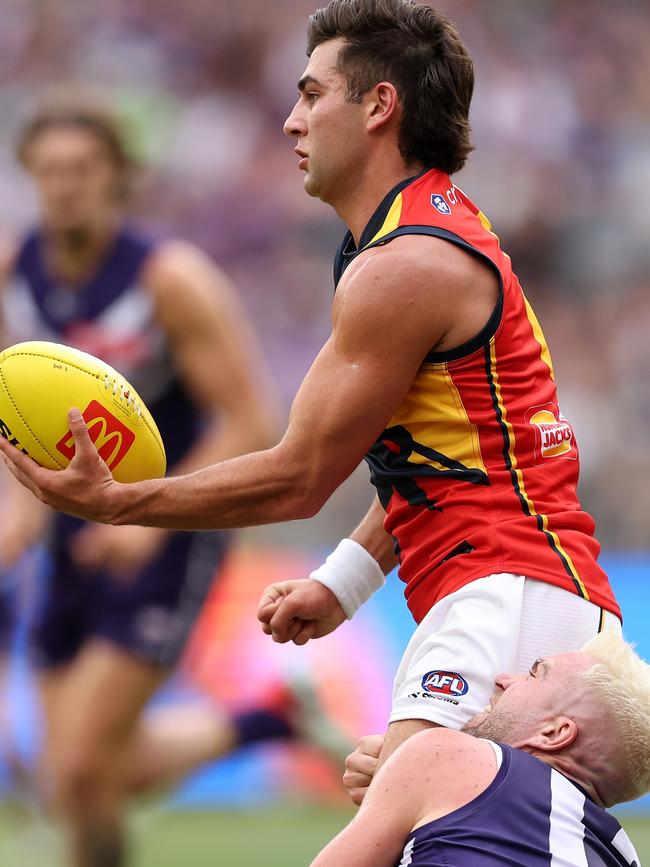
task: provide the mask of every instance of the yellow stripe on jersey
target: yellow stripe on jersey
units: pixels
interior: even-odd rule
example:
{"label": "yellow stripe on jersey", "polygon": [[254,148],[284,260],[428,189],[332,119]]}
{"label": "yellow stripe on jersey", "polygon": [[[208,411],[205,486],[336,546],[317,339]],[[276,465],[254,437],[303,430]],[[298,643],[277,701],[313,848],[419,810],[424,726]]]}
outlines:
{"label": "yellow stripe on jersey", "polygon": [[[522,472],[517,465],[517,459],[515,451],[515,437],[513,428],[507,417],[507,411],[503,398],[499,381],[496,361],[495,342],[494,337],[490,342],[490,362],[493,385],[502,424],[506,427],[507,433],[508,453],[512,471],[516,477],[516,491],[521,500],[525,503],[531,516],[537,517],[541,523],[541,528],[551,543],[551,546],[562,559],[566,569],[574,580],[577,587],[582,596],[588,600],[589,595],[571,558],[562,545],[557,534],[548,528],[548,516],[537,512],[533,503],[526,491]],[[545,341],[542,346],[546,346]]]}
{"label": "yellow stripe on jersey", "polygon": [[[488,472],[482,459],[478,430],[468,417],[459,392],[454,384],[446,363],[422,365],[408,393],[388,426],[404,426],[416,442],[442,453],[446,457],[461,464],[469,469],[477,469],[484,473]],[[429,465],[444,470],[448,468],[423,455],[412,453],[409,458],[409,462]]]}
{"label": "yellow stripe on jersey", "polygon": [[542,360],[549,368],[551,378],[554,380],[554,372],[553,365],[548,347],[542,330],[538,320],[532,308],[522,291],[522,296],[524,301],[528,320],[532,328],[534,337],[540,346],[540,355]]}
{"label": "yellow stripe on jersey", "polygon": [[402,206],[403,202],[402,193],[399,193],[393,202],[384,222],[379,230],[366,246],[369,246],[398,227],[401,216]]}

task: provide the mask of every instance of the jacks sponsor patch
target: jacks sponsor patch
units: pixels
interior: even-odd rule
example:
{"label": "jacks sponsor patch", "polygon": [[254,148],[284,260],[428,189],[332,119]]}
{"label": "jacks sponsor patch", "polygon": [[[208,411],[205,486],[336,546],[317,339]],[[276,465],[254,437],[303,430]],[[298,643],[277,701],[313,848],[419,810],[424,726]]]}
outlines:
{"label": "jacks sponsor patch", "polygon": [[[121,462],[135,441],[135,434],[118,419],[105,407],[97,401],[92,400],[82,414],[88,426],[89,434],[99,453],[108,466],[112,470]],[[71,461],[75,453],[74,438],[69,430],[56,445],[57,450]]]}
{"label": "jacks sponsor patch", "polygon": [[536,463],[540,463],[548,459],[564,456],[574,460],[577,456],[574,433],[569,421],[552,404],[530,408],[526,415],[526,419],[533,427],[535,431],[535,455]]}
{"label": "jacks sponsor patch", "polygon": [[454,672],[438,670],[434,670],[425,674],[422,679],[422,688],[425,692],[453,697],[465,695],[468,691],[469,687],[467,681],[460,675]]}

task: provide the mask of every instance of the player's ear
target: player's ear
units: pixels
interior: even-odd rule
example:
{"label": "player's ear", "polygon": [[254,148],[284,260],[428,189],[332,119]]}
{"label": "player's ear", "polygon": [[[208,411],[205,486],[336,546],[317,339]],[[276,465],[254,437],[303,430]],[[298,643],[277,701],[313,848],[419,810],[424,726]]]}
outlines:
{"label": "player's ear", "polygon": [[372,88],[367,95],[369,112],[367,124],[369,131],[376,130],[397,116],[400,110],[400,102],[396,89],[392,83],[388,82],[381,82]]}
{"label": "player's ear", "polygon": [[578,733],[578,726],[574,719],[561,715],[545,721],[540,728],[538,732],[527,740],[528,745],[543,752],[556,752],[568,747],[576,740]]}

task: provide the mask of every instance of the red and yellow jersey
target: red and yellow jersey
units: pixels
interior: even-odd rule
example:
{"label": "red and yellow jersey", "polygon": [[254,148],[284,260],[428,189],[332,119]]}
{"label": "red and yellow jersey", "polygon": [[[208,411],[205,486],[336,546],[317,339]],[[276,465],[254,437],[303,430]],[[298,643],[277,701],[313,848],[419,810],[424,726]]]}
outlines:
{"label": "red and yellow jersey", "polygon": [[334,278],[338,282],[350,260],[364,251],[408,233],[441,237],[481,258],[498,276],[501,294],[489,322],[473,340],[449,352],[429,352],[400,407],[367,455],[372,481],[386,510],[385,529],[394,537],[409,606],[418,623],[438,600],[479,577],[502,572],[522,574],[563,587],[621,616],[606,575],[597,563],[600,547],[594,536],[594,520],[582,510],[576,492],[579,470],[578,450],[572,427],[559,408],[552,362],[542,330],[486,217],[443,172],[431,170],[401,183],[386,197],[364,231],[357,249],[349,233],[337,255]]}

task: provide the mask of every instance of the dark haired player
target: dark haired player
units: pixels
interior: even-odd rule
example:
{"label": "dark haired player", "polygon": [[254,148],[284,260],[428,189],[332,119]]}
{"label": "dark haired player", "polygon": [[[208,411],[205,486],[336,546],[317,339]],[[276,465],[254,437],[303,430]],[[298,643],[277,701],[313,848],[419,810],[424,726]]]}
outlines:
{"label": "dark haired player", "polygon": [[409,606],[419,624],[397,674],[386,755],[413,732],[436,724],[459,728],[488,702],[496,672],[525,670],[537,656],[576,649],[608,623],[620,629],[620,613],[606,576],[600,568],[592,518],[582,510],[576,492],[579,461],[573,430],[559,408],[551,358],[541,329],[486,217],[449,177],[462,168],[470,151],[468,115],[473,88],[473,64],[454,26],[432,7],[403,0],[335,0],[310,18],[307,67],[299,83],[299,98],[284,127],[294,141],[306,191],[331,205],[350,228],[336,259],[332,334],[314,362],[295,399],[287,430],[279,445],[184,476],[129,485],[116,484],[94,449],[78,413],[71,413],[78,458],[62,473],[44,471],[3,441],[0,445],[18,479],[53,507],[108,523],[184,528],[230,527],[313,516],[365,455],[378,496],[366,519],[309,580],[270,586],[258,616],[277,640],[301,643],[335,629],[381,582],[397,556]]}

